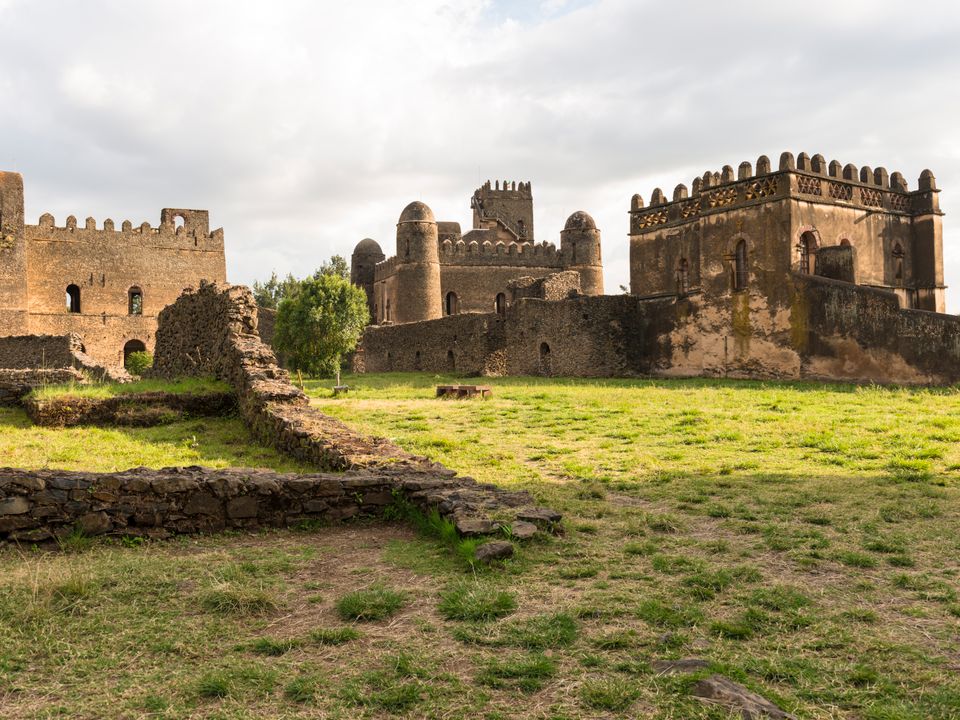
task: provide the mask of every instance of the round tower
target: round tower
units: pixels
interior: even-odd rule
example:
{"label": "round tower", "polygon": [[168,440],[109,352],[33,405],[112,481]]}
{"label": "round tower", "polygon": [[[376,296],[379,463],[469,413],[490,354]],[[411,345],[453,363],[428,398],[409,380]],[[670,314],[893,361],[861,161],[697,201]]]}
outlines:
{"label": "round tower", "polygon": [[375,265],[384,260],[385,256],[379,244],[370,238],[366,238],[359,242],[355,247],[351,256],[351,283],[362,288],[367,296],[367,302],[372,322],[376,322],[374,290],[375,272]]}
{"label": "round tower", "polygon": [[577,211],[569,217],[561,234],[561,250],[567,270],[577,270],[581,277],[581,292],[585,295],[603,295],[603,281],[600,234],[592,217],[584,211]]}
{"label": "round tower", "polygon": [[416,201],[407,206],[402,212],[397,225],[395,318],[398,323],[414,322],[442,317],[442,311],[438,238],[438,227],[433,213],[429,207],[422,202]]}

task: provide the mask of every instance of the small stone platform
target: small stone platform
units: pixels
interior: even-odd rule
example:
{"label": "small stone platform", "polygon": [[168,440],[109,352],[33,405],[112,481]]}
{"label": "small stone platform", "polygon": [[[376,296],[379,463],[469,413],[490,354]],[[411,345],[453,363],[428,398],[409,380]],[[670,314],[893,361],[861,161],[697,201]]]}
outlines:
{"label": "small stone platform", "polygon": [[491,395],[493,389],[489,386],[481,385],[439,385],[436,389],[436,397],[443,398],[468,399],[478,397],[485,399]]}

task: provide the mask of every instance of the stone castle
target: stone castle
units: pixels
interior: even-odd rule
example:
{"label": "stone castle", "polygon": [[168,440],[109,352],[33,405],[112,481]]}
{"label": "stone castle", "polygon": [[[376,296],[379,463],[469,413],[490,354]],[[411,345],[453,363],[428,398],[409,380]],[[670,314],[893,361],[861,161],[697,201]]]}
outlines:
{"label": "stone castle", "polygon": [[122,366],[129,352],[153,349],[158,313],[181,295],[185,287],[196,287],[203,280],[222,283],[226,278],[223,229],[210,231],[207,210],[162,209],[160,225],[154,228],[145,222],[136,226],[125,220],[118,229],[109,218],[98,228],[94,219],[88,217],[82,227],[72,215],[59,228],[50,214],[44,214],[37,225],[25,225],[23,183],[20,174],[0,171],[0,336],[57,335],[78,334],[85,354],[105,365]]}
{"label": "stone castle", "polygon": [[[491,221],[475,209],[475,230],[458,240],[442,237],[442,226],[421,202],[407,206],[398,225],[398,254],[406,255],[409,237],[417,238],[408,263],[374,263],[372,284],[365,284],[378,323],[367,328],[355,363],[366,371],[415,370],[491,374],[551,374],[581,376],[716,376],[948,384],[960,380],[960,318],[944,314],[942,224],[935,178],[927,169],[911,191],[901,174],[784,152],[775,170],[766,156],[696,178],[690,188],[678,184],[670,201],[657,188],[646,205],[638,194],[630,202],[630,294],[602,296],[599,232],[586,213],[574,213],[564,232],[577,241],[561,243],[560,263],[536,263],[536,246],[519,243],[509,252],[467,240],[474,232],[515,234],[519,217],[500,210]],[[538,269],[526,280],[506,277],[496,259],[515,255]],[[443,257],[473,271],[468,285],[453,271],[445,285]],[[468,295],[470,302],[443,306],[450,294],[456,300]],[[580,270],[577,278],[561,271]],[[584,260],[579,248],[591,249]]]}
{"label": "stone castle", "polygon": [[603,285],[600,234],[586,213],[574,214],[560,237],[560,248],[549,242],[535,242],[531,183],[527,182],[487,182],[471,196],[472,229],[463,235],[459,222],[436,221],[430,208],[420,202],[411,203],[402,211],[397,227],[396,255],[387,259],[375,240],[363,239],[353,251],[351,265],[352,281],[365,289],[374,324],[387,324],[423,321],[462,313],[505,312],[512,284],[522,278],[538,279],[564,270],[579,273],[581,293],[588,295],[603,295]]}

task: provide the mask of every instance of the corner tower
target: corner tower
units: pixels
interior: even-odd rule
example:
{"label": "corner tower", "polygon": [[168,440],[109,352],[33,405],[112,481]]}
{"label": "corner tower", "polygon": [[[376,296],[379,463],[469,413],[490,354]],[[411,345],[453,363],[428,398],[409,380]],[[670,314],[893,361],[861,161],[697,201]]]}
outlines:
{"label": "corner tower", "polygon": [[362,288],[367,296],[367,302],[372,322],[376,322],[374,288],[376,264],[384,260],[385,256],[379,244],[368,237],[360,241],[355,247],[351,256],[351,283]]}
{"label": "corner tower", "polygon": [[407,206],[402,212],[397,225],[396,272],[396,322],[405,323],[440,318],[442,313],[439,252],[438,247],[438,227],[433,213],[429,207],[422,202],[416,201]]}
{"label": "corner tower", "polygon": [[0,172],[0,335],[28,334],[27,297],[27,257],[24,233],[24,203],[23,182],[20,174],[11,172]]}
{"label": "corner tower", "polygon": [[577,211],[569,217],[561,234],[561,251],[566,269],[579,271],[581,278],[581,291],[586,295],[603,295],[603,279],[600,234],[592,217],[584,211]]}

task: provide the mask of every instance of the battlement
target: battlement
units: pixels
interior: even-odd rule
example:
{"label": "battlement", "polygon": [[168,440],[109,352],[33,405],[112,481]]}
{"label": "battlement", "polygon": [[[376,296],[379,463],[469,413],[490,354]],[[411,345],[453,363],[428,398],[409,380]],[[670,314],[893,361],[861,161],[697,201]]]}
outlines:
{"label": "battlement", "polygon": [[508,242],[510,243],[486,241],[481,242],[460,240],[456,242],[445,240],[440,245],[440,264],[530,267],[562,267],[563,259],[561,251],[552,243]]}
{"label": "battlement", "polygon": [[88,242],[114,241],[157,246],[222,250],[224,234],[222,228],[209,232],[209,212],[204,210],[185,210],[166,208],[161,211],[161,224],[155,228],[145,221],[137,225],[125,219],[118,230],[113,219],[105,219],[99,228],[94,217],[87,217],[81,228],[75,215],[67,216],[64,226],[57,226],[54,216],[46,212],[40,217],[37,225],[26,225],[24,229],[26,239],[35,241]]}
{"label": "battlement", "polygon": [[488,180],[479,188],[474,192],[474,197],[484,196],[485,197],[492,197],[496,196],[520,199],[532,199],[532,191],[530,181],[522,182],[502,180],[502,185],[500,180],[492,181]]}
{"label": "battlement", "polygon": [[638,193],[631,200],[631,234],[648,232],[659,226],[691,222],[702,216],[750,205],[787,199],[796,199],[812,202],[857,207],[867,211],[906,215],[940,213],[935,194],[939,191],[932,173],[925,169],[920,176],[917,190],[910,191],[901,172],[890,173],[884,168],[858,167],[852,164],[843,165],[835,160],[828,163],[822,155],[809,156],[801,152],[796,158],[789,151],[780,155],[778,170],[773,170],[769,158],[763,155],[758,158],[755,167],[748,161],[741,162],[736,171],[728,164],[718,172],[708,171],[693,180],[689,189],[684,184],[676,185],[671,201],[660,188],[654,188],[648,207]]}

